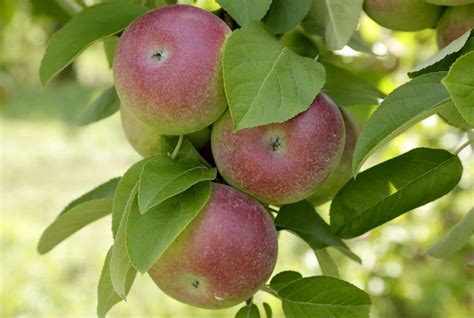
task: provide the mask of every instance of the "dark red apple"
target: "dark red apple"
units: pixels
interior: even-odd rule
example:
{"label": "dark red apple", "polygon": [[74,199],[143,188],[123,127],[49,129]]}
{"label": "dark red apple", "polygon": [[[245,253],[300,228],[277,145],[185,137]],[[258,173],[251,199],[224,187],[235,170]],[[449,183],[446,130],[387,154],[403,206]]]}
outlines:
{"label": "dark red apple", "polygon": [[222,49],[230,30],[224,22],[214,15],[204,10],[189,5],[171,5],[151,11],[134,21],[122,35],[117,46],[114,62],[114,78],[117,91],[121,101],[137,119],[153,127],[161,135],[182,135],[192,133],[211,125],[225,110],[227,106],[223,85],[221,66],[221,57]]}
{"label": "dark red apple", "polygon": [[213,309],[218,309],[230,307],[244,301],[258,291],[270,276],[276,263],[278,247],[276,229],[270,216],[262,205],[242,193],[227,186],[214,183],[209,201],[197,217],[165,252],[149,271],[149,275],[162,290],[171,297],[179,301],[198,307]]}
{"label": "dark red apple", "polygon": [[232,132],[232,121],[229,113],[224,114],[213,126],[211,136],[212,151],[218,170],[226,182],[238,189],[249,194],[263,202],[276,205],[286,204],[305,199],[314,192],[334,169],[339,161],[344,145],[345,134],[343,120],[338,107],[326,96],[320,93],[306,111],[283,123],[278,123],[241,130],[236,133]]}

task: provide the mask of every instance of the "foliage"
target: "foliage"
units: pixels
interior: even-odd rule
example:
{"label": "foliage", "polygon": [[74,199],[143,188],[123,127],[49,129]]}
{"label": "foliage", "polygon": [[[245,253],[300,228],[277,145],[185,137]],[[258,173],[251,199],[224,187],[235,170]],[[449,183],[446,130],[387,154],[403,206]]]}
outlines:
{"label": "foliage", "polygon": [[274,38],[261,23],[254,22],[233,32],[228,40],[224,51],[223,66],[224,83],[235,130],[278,122],[283,122],[306,110],[324,85],[324,70],[321,64],[311,59],[297,55],[286,48]]}
{"label": "foliage", "polygon": [[[286,121],[307,108],[315,95],[322,89],[343,106],[374,106],[379,99],[384,99],[366,123],[357,145],[353,162],[354,174],[358,173],[366,160],[379,159],[374,151],[396,141],[396,137],[426,118],[440,111],[451,101],[467,122],[472,124],[472,76],[469,72],[474,66],[471,43],[474,35],[467,33],[443,52],[423,63],[408,75],[415,77],[386,96],[369,80],[361,80],[354,68],[340,68],[338,57],[331,52],[348,44],[354,33],[362,8],[362,1],[311,1],[298,2],[298,10],[290,11],[283,0],[263,3],[259,10],[249,9],[247,1],[218,1],[242,27],[232,33],[226,45],[223,62],[225,86],[235,130]],[[216,171],[202,162],[201,158],[174,158],[163,155],[142,160],[125,173],[120,181],[115,180],[112,192],[93,190],[65,209],[44,233],[39,246],[40,252],[46,252],[75,231],[102,216],[112,213],[114,244],[107,255],[99,284],[98,315],[102,316],[127,294],[136,271],[145,272],[201,210],[209,198],[211,180],[216,179]],[[280,207],[274,222],[277,228],[291,231],[316,250],[334,246],[341,248],[354,259],[358,259],[341,239],[359,236],[405,213],[439,198],[455,189],[462,175],[462,164],[457,155],[441,149],[418,148],[404,154],[396,153],[395,157],[360,172],[356,179],[348,182],[335,197],[330,208],[330,225],[306,202]],[[123,30],[132,20],[145,12],[147,8],[125,2],[94,5],[75,16],[50,42],[41,66],[41,80],[45,83],[70,63],[94,41],[105,39]],[[281,300],[284,312],[289,317],[301,317],[300,311],[311,317],[331,315],[335,317],[368,317],[371,300],[365,292],[345,281],[327,276],[303,277],[291,274],[286,283],[277,288],[274,282],[267,286]],[[305,31],[316,35],[321,63],[293,52],[272,35],[285,33],[301,21]],[[82,123],[92,123],[113,114],[118,108],[118,101],[111,88],[98,98],[82,119]],[[249,304],[237,311],[237,317],[260,317],[260,312],[271,313],[268,304],[259,309],[255,304]],[[473,231],[457,229],[473,222],[466,221],[454,229],[451,235],[461,232],[465,242]],[[342,82],[350,78],[349,91],[359,98],[352,104],[348,99]],[[92,23],[98,17],[108,17],[102,23]],[[458,249],[462,246],[448,247],[443,243],[443,249]],[[171,211],[179,211],[178,215],[171,216]]]}

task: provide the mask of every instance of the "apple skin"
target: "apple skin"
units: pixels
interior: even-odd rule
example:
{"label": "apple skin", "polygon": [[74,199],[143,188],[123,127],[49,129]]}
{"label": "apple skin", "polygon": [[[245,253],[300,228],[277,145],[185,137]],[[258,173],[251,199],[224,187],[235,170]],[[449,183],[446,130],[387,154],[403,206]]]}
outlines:
{"label": "apple skin", "polygon": [[346,136],[344,148],[341,158],[335,170],[316,191],[316,192],[307,199],[312,205],[317,206],[322,204],[332,199],[335,195],[352,176],[352,158],[359,133],[359,129],[357,124],[350,114],[342,108],[340,108],[344,121]]}
{"label": "apple skin", "polygon": [[138,153],[144,157],[148,157],[157,154],[166,154],[169,150],[167,146],[165,137],[164,137],[154,130],[152,126],[147,125],[135,118],[127,108],[121,105],[120,112],[122,127],[126,137],[129,143]]}
{"label": "apple skin", "polygon": [[474,4],[470,5],[449,7],[448,6],[441,17],[438,22],[437,31],[437,42],[439,49],[444,47],[469,30],[469,29],[474,28]]}
{"label": "apple skin", "polygon": [[[120,112],[122,127],[129,144],[143,157],[149,157],[158,154],[165,154],[172,151],[166,137],[160,134],[154,127],[155,126],[148,125],[138,120],[128,109],[128,108],[121,105]],[[193,145],[198,150],[200,150],[208,144],[210,140],[210,127],[206,127],[191,134],[185,136]]]}
{"label": "apple skin", "polygon": [[178,237],[153,266],[148,273],[161,290],[174,299],[194,306],[211,309],[221,309],[230,307],[244,301],[257,292],[268,279],[273,271],[277,257],[278,246],[276,230],[271,217],[261,204],[244,194],[228,186],[220,184],[213,184],[211,196],[207,204],[199,214]]}
{"label": "apple skin", "polygon": [[427,3],[423,0],[364,0],[364,10],[368,16],[380,25],[393,30],[404,31],[418,31],[423,29],[435,27],[438,19],[442,11],[442,7]]}
{"label": "apple skin", "polygon": [[218,170],[227,183],[265,203],[276,205],[281,205],[296,202],[304,199],[311,195],[334,169],[339,161],[344,145],[345,134],[342,116],[337,107],[327,96],[320,93],[306,111],[283,123],[278,123],[240,130],[236,133],[232,133],[232,120],[229,112],[225,113],[212,127],[211,140],[212,151]]}
{"label": "apple skin", "polygon": [[221,58],[223,45],[231,31],[223,21],[207,11],[188,5],[171,5],[151,11],[135,20],[121,36],[116,51],[113,70],[116,89],[121,101],[137,119],[153,127],[160,135],[182,135],[192,133],[211,125],[227,108],[221,69]]}
{"label": "apple skin", "polygon": [[474,3],[474,0],[425,0],[425,2],[426,2],[438,5],[447,6],[456,6],[470,4]]}

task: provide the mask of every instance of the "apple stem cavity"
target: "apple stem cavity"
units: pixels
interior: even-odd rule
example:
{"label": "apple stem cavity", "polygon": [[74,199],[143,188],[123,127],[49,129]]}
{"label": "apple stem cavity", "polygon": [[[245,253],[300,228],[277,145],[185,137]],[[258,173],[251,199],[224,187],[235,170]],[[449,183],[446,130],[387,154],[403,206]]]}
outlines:
{"label": "apple stem cavity", "polygon": [[170,154],[171,159],[175,159],[177,156],[181,148],[183,142],[184,136],[182,135],[180,135],[176,146],[171,155]]}

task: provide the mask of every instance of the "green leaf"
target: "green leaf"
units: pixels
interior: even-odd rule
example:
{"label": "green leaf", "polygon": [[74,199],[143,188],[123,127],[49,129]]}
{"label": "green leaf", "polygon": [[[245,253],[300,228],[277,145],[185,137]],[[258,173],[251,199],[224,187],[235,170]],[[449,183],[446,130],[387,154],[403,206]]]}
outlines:
{"label": "green leaf", "polygon": [[438,115],[447,123],[452,126],[467,130],[474,129],[474,125],[471,125],[465,121],[461,114],[459,112],[456,107],[452,101],[451,101],[446,104],[438,111]]}
{"label": "green leaf", "polygon": [[363,0],[314,0],[308,14],[303,22],[303,26],[308,32],[323,36],[329,50],[335,50],[342,49],[348,43],[357,27],[362,10],[362,6]]}
{"label": "green leaf", "polygon": [[[113,288],[110,276],[110,261],[112,253],[112,248],[110,248],[105,259],[99,282],[98,287],[98,295],[97,314],[99,318],[104,318],[109,310],[116,304],[120,302],[122,298],[116,294]],[[136,270],[132,270],[127,274],[126,288],[126,292],[128,293],[132,285],[136,275]]]}
{"label": "green leaf", "polygon": [[270,9],[262,21],[276,34],[281,34],[286,32],[290,30],[300,22],[301,22],[307,13],[311,5],[311,0],[273,0]]}
{"label": "green leaf", "polygon": [[452,66],[447,76],[441,81],[447,88],[457,109],[462,116],[470,125],[474,125],[474,51],[459,58]]}
{"label": "green leaf", "polygon": [[286,46],[289,49],[297,54],[311,58],[316,58],[320,52],[315,40],[315,39],[298,27],[297,27],[292,30],[283,34],[280,38],[280,42]]}
{"label": "green leaf", "polygon": [[335,262],[331,256],[326,249],[322,249],[314,251],[321,269],[321,271],[324,275],[339,278],[340,276],[337,264]]}
{"label": "green leaf", "polygon": [[263,302],[263,305],[266,316],[266,318],[272,318],[273,314],[272,316],[272,310],[269,304],[265,302]]}
{"label": "green leaf", "polygon": [[432,247],[428,250],[428,255],[438,258],[443,258],[449,256],[463,247],[469,240],[474,233],[474,208],[472,208],[449,232]]}
{"label": "green leaf", "polygon": [[111,213],[112,207],[112,200],[108,199],[95,199],[78,204],[59,215],[53,223],[48,226],[41,236],[38,244],[37,249],[40,254],[43,254],[49,251],[64,240],[85,226]]}
{"label": "green leaf", "polygon": [[78,124],[81,125],[87,125],[101,120],[112,115],[119,110],[120,102],[114,86],[112,86],[105,90],[98,98],[93,101],[91,105],[86,108],[84,112],[80,116]]}
{"label": "green leaf", "polygon": [[282,206],[279,211],[278,215],[274,221],[275,225],[279,230],[284,229],[292,232],[301,238],[314,250],[319,250],[331,246],[339,247],[347,250],[352,255],[352,259],[360,263],[361,261],[359,257],[350,251],[346,244],[337,236],[331,232],[330,226],[318,215],[311,204],[306,201],[301,201],[296,203]]}
{"label": "green leaf", "polygon": [[140,214],[137,210],[133,210],[128,222],[127,235],[127,247],[130,259],[136,269],[144,274],[159,258],[178,236],[193,220],[199,213],[206,204],[209,199],[211,191],[211,183],[207,181],[205,182],[200,182],[184,192],[170,198],[159,205],[151,209],[145,214]]}
{"label": "green leaf", "polygon": [[[3,31],[4,29],[11,21],[15,13],[17,5],[17,2],[14,1],[2,0],[0,2],[0,27],[1,27]],[[32,3],[33,9],[31,15],[36,14],[35,9],[35,3]]]}
{"label": "green leaf", "polygon": [[110,69],[111,67],[112,69],[115,53],[116,47],[118,43],[119,38],[116,36],[111,36],[109,37],[108,37],[103,40],[104,50],[107,60]]}
{"label": "green leaf", "polygon": [[129,255],[128,254],[126,242],[126,237],[130,220],[132,214],[138,213],[137,194],[138,185],[135,185],[130,195],[121,220],[116,237],[115,236],[110,265],[110,275],[113,288],[116,293],[123,299],[125,299],[127,292],[126,288],[129,274],[132,271],[136,271],[132,266]]}
{"label": "green leaf", "polygon": [[129,168],[125,173],[118,184],[113,201],[112,216],[112,229],[113,237],[115,238],[124,212],[129,198],[131,194],[133,189],[138,182],[142,171],[145,164],[154,157],[149,157],[151,158],[146,158],[136,163]]}
{"label": "green leaf", "polygon": [[140,212],[143,214],[155,206],[176,195],[188,189],[192,186],[202,181],[208,180],[212,180],[216,178],[216,169],[211,169],[199,163],[186,163],[171,159],[168,155],[157,155],[145,165],[141,174],[139,185],[139,193],[138,193]]}
{"label": "green leaf", "polygon": [[418,148],[400,156],[382,163],[359,174],[356,180],[351,179],[336,195],[332,202],[330,211],[331,227],[341,238],[353,238],[397,217],[402,214],[437,199],[451,191],[458,183],[462,175],[463,167],[458,157],[444,150],[438,149]]}
{"label": "green leaf", "polygon": [[271,279],[270,283],[270,287],[273,289],[278,292],[281,289],[287,285],[292,282],[300,279],[303,277],[299,272],[293,271],[284,271],[277,274]]}
{"label": "green leaf", "polygon": [[352,35],[347,45],[354,50],[360,52],[371,54],[373,54],[372,49],[372,45],[366,41],[358,31],[355,31]]}
{"label": "green leaf", "polygon": [[260,314],[258,308],[255,304],[250,304],[241,308],[237,313],[235,317],[236,318],[260,318]]}
{"label": "green leaf", "polygon": [[278,294],[282,297],[284,314],[288,318],[301,318],[305,317],[312,318],[345,318],[349,317],[354,318],[368,318],[371,302],[369,296],[362,290],[347,282],[335,278],[323,276],[314,276],[300,279],[291,283],[280,290]]}
{"label": "green leaf", "polygon": [[413,78],[424,74],[439,71],[447,71],[455,60],[459,57],[461,51],[467,44],[472,32],[472,36],[474,36],[474,31],[468,31],[445,47],[440,50],[434,55],[430,58],[424,62],[417,66],[408,73],[409,77]]}
{"label": "green leaf", "polygon": [[[201,155],[196,149],[191,141],[192,137],[196,137],[197,136],[186,135],[182,142],[182,144],[175,159],[178,162],[184,164],[189,164],[194,165],[201,164],[209,168],[213,168],[209,164]],[[168,137],[165,139],[169,150],[168,153],[171,153],[175,148],[177,144],[179,137],[174,136],[172,137]],[[194,141],[197,143],[200,141]]]}
{"label": "green leaf", "polygon": [[339,107],[354,106],[379,105],[379,100],[384,98],[385,94],[380,91],[362,78],[360,78],[349,71],[329,63],[325,63],[324,66],[326,70],[326,82],[323,91],[329,95]]}
{"label": "green leaf", "polygon": [[164,0],[146,0],[146,5],[150,8],[160,8],[165,6],[169,4]]}
{"label": "green leaf", "polygon": [[237,22],[240,26],[244,26],[252,21],[258,21],[262,19],[265,15],[269,8],[273,0],[261,0],[257,1],[251,0],[216,0],[216,2],[220,4]]}
{"label": "green leaf", "polygon": [[354,175],[358,172],[365,161],[375,150],[415,124],[437,112],[450,98],[449,94],[445,87],[441,84],[441,80],[446,74],[446,72],[439,72],[435,73],[431,73],[420,76],[401,86],[388,95],[366,123],[358,139],[354,152],[352,165]]}
{"label": "green leaf", "polygon": [[253,22],[239,30],[234,31],[228,40],[224,51],[223,62],[223,70],[225,89],[235,130],[286,121],[309,108],[311,104],[323,86],[325,74],[323,66],[312,59],[300,56],[285,48],[261,23]]}
{"label": "green leaf", "polygon": [[135,19],[145,13],[149,9],[143,6],[124,2],[111,2],[93,6],[85,9],[74,17],[73,19],[51,37],[42,60],[40,68],[40,78],[43,86],[69,64],[79,54],[92,43],[112,35],[124,29]]}
{"label": "green leaf", "polygon": [[117,177],[110,180],[100,185],[72,201],[59,213],[64,214],[74,207],[82,203],[93,200],[98,199],[113,199],[118,184],[121,178]]}

